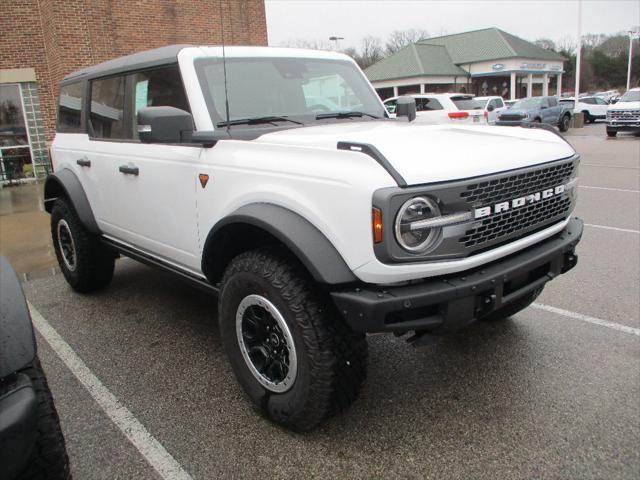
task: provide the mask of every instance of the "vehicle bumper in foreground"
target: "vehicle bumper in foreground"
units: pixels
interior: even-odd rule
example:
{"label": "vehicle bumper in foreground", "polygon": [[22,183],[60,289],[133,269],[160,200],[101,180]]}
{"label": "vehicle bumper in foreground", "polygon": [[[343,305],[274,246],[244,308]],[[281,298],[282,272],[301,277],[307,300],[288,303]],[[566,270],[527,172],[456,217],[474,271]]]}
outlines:
{"label": "vehicle bumper in foreground", "polygon": [[365,284],[357,287],[331,292],[332,299],[350,327],[357,332],[386,332],[429,331],[435,334],[443,334],[455,331],[476,319],[486,315],[542,286],[547,282],[573,268],[577,262],[575,248],[582,235],[583,221],[574,217],[560,233],[522,251],[475,269],[451,275],[426,279],[418,283],[413,282],[399,286],[381,286]]}
{"label": "vehicle bumper in foreground", "polygon": [[0,390],[0,462],[3,478],[12,479],[24,468],[34,446],[37,434],[37,410],[38,404],[35,390],[31,381],[27,375],[19,374],[12,380],[10,385],[4,385],[4,389]]}

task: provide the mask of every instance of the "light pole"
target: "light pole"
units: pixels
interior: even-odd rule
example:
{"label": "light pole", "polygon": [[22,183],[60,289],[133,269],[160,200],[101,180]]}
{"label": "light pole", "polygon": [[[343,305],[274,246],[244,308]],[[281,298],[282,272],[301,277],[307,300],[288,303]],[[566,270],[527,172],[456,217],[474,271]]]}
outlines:
{"label": "light pole", "polygon": [[335,43],[335,50],[338,51],[339,47],[339,41],[344,39],[344,37],[334,36],[330,36],[329,39],[330,41],[334,41]]}
{"label": "light pole", "polygon": [[580,82],[580,75],[581,53],[582,42],[581,31],[581,0],[578,0],[578,42],[576,59],[575,78],[574,108],[577,108],[578,100],[579,96]]}
{"label": "light pole", "polygon": [[634,38],[640,36],[640,32],[638,32],[628,31],[629,37],[629,49],[628,68],[627,81],[626,90],[628,91],[630,88],[631,71],[632,63],[632,50],[633,42]]}

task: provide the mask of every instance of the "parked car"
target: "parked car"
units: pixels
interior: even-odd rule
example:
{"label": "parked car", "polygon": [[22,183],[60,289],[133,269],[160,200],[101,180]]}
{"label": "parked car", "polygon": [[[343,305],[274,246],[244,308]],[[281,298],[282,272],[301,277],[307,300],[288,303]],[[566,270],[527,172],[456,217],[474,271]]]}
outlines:
{"label": "parked car", "polygon": [[[582,233],[582,222],[573,216],[579,157],[565,140],[544,129],[514,129],[462,124],[422,125],[415,121],[416,103],[408,97],[397,100],[397,120],[387,119],[384,105],[353,59],[337,52],[261,47],[201,47],[171,46],[120,58],[70,74],[61,81],[61,93],[81,92],[75,118],[61,117],[51,149],[53,172],[44,185],[45,209],[51,216],[52,243],[64,278],[77,292],[90,293],[110,284],[117,255],[125,255],[171,272],[218,297],[211,309],[219,322],[220,338],[238,382],[258,408],[272,421],[299,432],[311,429],[354,402],[366,376],[367,351],[366,332],[410,334],[409,341],[418,342],[456,331],[475,320],[502,320],[527,307],[541,292],[545,284],[571,269],[578,262],[574,251]],[[307,106],[306,95],[330,98],[341,109],[319,113]],[[434,98],[467,102],[471,97],[454,95]]]}
{"label": "parked car", "polygon": [[70,478],[69,462],[56,408],[37,354],[37,349],[29,310],[18,278],[5,257],[0,257],[0,467],[2,480],[33,479],[37,478],[62,480]]}
{"label": "parked car", "polygon": [[507,109],[505,102],[502,97],[498,96],[485,96],[483,97],[475,97],[474,101],[483,110],[489,124],[495,124],[500,113]]}
{"label": "parked car", "polygon": [[577,105],[575,105],[575,97],[562,98],[558,101],[562,104],[573,110],[573,112],[579,111],[583,113],[584,115],[585,122],[590,123],[595,123],[596,120],[606,118],[606,114],[609,103],[602,97],[598,96],[580,96]]}
{"label": "parked car", "polygon": [[570,106],[559,103],[557,97],[548,96],[544,97],[532,97],[521,99],[508,109],[500,114],[496,125],[511,126],[518,126],[523,124],[540,123],[556,126],[563,132],[567,131],[569,127],[572,115]]}
{"label": "parked car", "polygon": [[[450,123],[459,124],[486,124],[487,122],[480,102],[476,102],[473,95],[446,93],[448,94],[428,94],[410,95],[415,99],[417,116],[416,120],[420,123],[425,124],[446,124]],[[395,115],[396,104],[399,97],[392,97],[383,102],[392,119]]]}
{"label": "parked car", "polygon": [[640,88],[634,88],[629,90],[613,105],[609,105],[606,115],[606,129],[608,137],[615,137],[619,131],[633,132],[637,135],[640,134]]}

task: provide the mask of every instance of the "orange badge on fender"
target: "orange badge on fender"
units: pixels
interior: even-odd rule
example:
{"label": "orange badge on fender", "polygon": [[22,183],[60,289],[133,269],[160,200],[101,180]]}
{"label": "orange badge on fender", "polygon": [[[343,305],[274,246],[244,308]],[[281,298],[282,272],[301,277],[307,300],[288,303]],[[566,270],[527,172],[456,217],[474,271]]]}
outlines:
{"label": "orange badge on fender", "polygon": [[202,188],[205,188],[207,183],[209,179],[209,175],[205,174],[199,174],[199,178]]}

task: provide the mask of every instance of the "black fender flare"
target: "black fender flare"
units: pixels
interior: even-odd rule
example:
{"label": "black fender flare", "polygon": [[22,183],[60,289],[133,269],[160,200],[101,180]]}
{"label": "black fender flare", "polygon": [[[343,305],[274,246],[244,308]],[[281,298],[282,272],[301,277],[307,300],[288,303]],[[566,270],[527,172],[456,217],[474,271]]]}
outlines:
{"label": "black fender flare", "polygon": [[34,360],[36,353],[36,344],[30,315],[22,288],[15,272],[5,257],[0,257],[0,379],[5,377],[25,367]]}
{"label": "black fender flare", "polygon": [[76,175],[72,170],[66,168],[48,175],[45,182],[44,191],[44,207],[47,212],[51,213],[54,201],[60,197],[64,197],[68,198],[79,217],[84,227],[90,232],[94,234],[99,234],[101,233],[96,221],[88,199],[80,181]]}
{"label": "black fender flare", "polygon": [[225,230],[232,225],[248,225],[263,230],[287,247],[307,269],[316,281],[326,284],[341,284],[354,282],[358,280],[340,254],[322,232],[307,220],[295,212],[277,205],[265,203],[255,203],[241,207],[215,224],[210,231],[205,242],[202,259],[202,270],[210,281],[217,282],[230,258],[225,258],[225,252],[219,246],[224,245]]}

